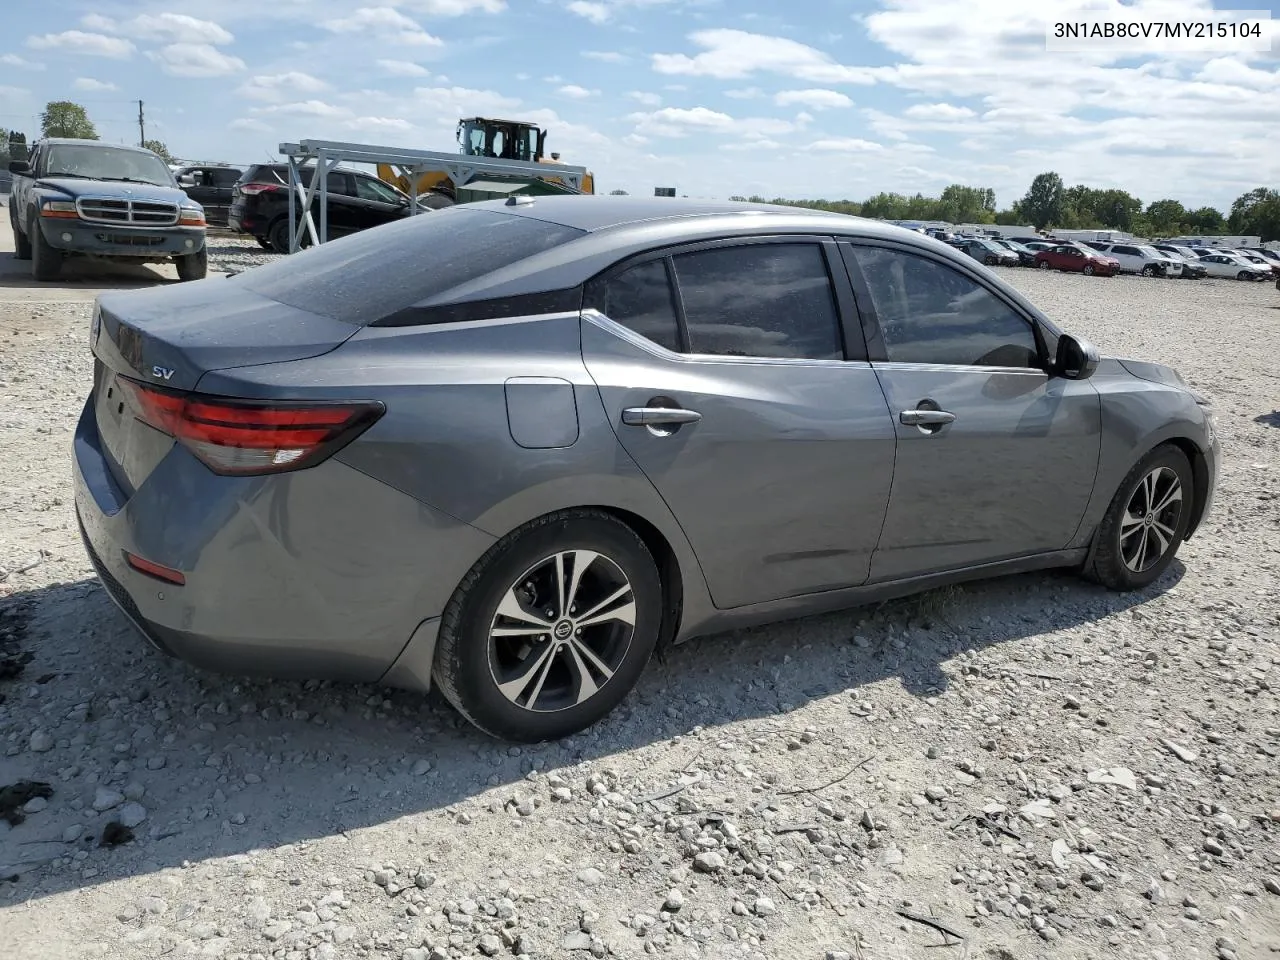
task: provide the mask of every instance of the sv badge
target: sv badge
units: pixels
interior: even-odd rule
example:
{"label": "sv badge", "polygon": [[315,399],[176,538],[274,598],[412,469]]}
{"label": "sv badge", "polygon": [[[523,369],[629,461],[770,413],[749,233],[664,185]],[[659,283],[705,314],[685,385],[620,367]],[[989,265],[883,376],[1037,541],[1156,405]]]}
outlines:
{"label": "sv badge", "polygon": [[151,372],[153,376],[167,381],[174,375],[175,371],[173,368],[167,368],[157,365],[153,365]]}

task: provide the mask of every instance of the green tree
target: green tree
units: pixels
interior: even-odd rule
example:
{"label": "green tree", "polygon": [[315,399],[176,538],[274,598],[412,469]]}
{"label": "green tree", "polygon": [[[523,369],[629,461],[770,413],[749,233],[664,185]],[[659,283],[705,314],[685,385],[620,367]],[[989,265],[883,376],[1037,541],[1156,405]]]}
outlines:
{"label": "green tree", "polygon": [[6,164],[10,161],[9,142],[9,131],[0,125],[0,164]]}
{"label": "green tree", "polygon": [[1240,196],[1233,203],[1227,223],[1232,233],[1240,235],[1260,235],[1263,242],[1280,239],[1280,191],[1263,187],[1259,187]]}
{"label": "green tree", "polygon": [[166,146],[162,141],[154,139],[149,139],[142,142],[142,147],[155,153],[168,163],[173,162],[173,158]]}
{"label": "green tree", "polygon": [[1037,175],[1033,180],[1027,193],[1019,202],[1018,209],[1039,229],[1051,224],[1056,225],[1061,221],[1064,207],[1063,200],[1064,187],[1061,177],[1056,172],[1046,172]]}
{"label": "green tree", "polygon": [[1225,234],[1226,220],[1222,213],[1213,207],[1203,207],[1187,212],[1185,220],[1188,232],[1195,234]]}
{"label": "green tree", "polygon": [[1173,236],[1184,232],[1187,219],[1187,211],[1181,202],[1171,199],[1162,199],[1149,204],[1144,215],[1152,232],[1166,236]]}
{"label": "green tree", "polygon": [[870,198],[862,204],[862,215],[874,218],[891,219],[905,219],[907,215],[908,200],[905,196],[895,193],[886,193],[882,192]]}
{"label": "green tree", "polygon": [[71,101],[53,101],[48,103],[41,117],[42,137],[61,137],[97,140],[99,136],[84,107]]}
{"label": "green tree", "polygon": [[988,188],[972,187],[959,184],[951,184],[944,189],[936,204],[935,215],[932,219],[945,220],[954,223],[993,223],[995,218],[995,200],[994,191]]}

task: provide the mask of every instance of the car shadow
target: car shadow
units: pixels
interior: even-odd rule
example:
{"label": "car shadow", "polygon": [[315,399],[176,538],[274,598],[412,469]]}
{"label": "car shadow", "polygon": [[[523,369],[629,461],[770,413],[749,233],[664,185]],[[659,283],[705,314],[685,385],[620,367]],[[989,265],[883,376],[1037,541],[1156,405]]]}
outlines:
{"label": "car shadow", "polygon": [[176,278],[168,278],[153,265],[138,265],[76,257],[66,260],[57,281],[37,281],[31,275],[31,262],[17,259],[13,252],[0,252],[0,288],[47,290],[56,288],[96,290],[115,289],[132,289],[178,282]]}
{"label": "car shadow", "polygon": [[1254,422],[1267,426],[1276,428],[1280,428],[1280,409],[1270,413],[1262,414],[1254,418]]}
{"label": "car shadow", "polygon": [[[691,734],[696,743],[728,723],[785,715],[823,697],[857,697],[869,685],[895,680],[916,697],[936,697],[962,672],[1066,680],[1072,664],[1033,653],[1018,657],[1018,640],[1111,618],[1176,586],[1186,570],[1177,560],[1159,582],[1132,594],[1113,593],[1066,572],[1028,574],[954,587],[887,603],[703,638],[661,652],[619,709],[588,731],[558,742],[517,747],[489,739],[458,717],[435,692],[428,696],[367,686],[245,679],[202,672],[156,652],[136,634],[94,579],[15,594],[0,602],[0,637],[9,637],[0,661],[22,649],[32,657],[20,679],[0,682],[10,731],[22,731],[21,747],[0,757],[0,786],[25,779],[49,782],[55,791],[49,808],[0,834],[0,875],[18,873],[16,890],[0,879],[0,899],[30,900],[199,861],[348,833],[415,814],[446,810],[496,786],[517,785],[531,769],[548,772]],[[61,842],[77,798],[88,809],[99,781],[118,789],[135,777],[148,788],[142,802],[150,814],[131,843],[99,851],[99,839],[112,814],[93,815],[81,841]],[[26,748],[36,718],[59,741],[55,750],[39,754]],[[1012,645],[997,667],[964,655],[998,645]],[[168,759],[164,771],[146,769],[160,755]],[[430,761],[430,772],[413,769],[420,760]]]}

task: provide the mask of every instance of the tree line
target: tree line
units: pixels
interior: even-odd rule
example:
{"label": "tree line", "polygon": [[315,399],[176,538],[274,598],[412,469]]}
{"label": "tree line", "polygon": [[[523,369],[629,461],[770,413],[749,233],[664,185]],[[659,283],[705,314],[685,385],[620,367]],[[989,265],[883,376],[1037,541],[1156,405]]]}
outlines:
{"label": "tree line", "polygon": [[[40,116],[40,138],[54,137],[96,140],[100,137],[84,106],[70,101],[50,101]],[[25,159],[25,147],[27,140],[24,134],[0,127],[0,163],[7,163],[12,159]],[[172,162],[173,158],[162,141],[155,139],[147,139],[140,145],[154,152],[167,162]]]}
{"label": "tree line", "polygon": [[864,201],[844,200],[798,200],[735,196],[730,199],[772,203],[889,220],[935,220],[958,224],[1033,225],[1039,229],[1115,229],[1141,236],[1173,236],[1185,234],[1225,234],[1261,236],[1264,242],[1280,239],[1280,190],[1260,187],[1238,196],[1227,215],[1209,205],[1191,210],[1175,199],[1159,199],[1146,204],[1122,189],[1097,189],[1081,185],[1066,187],[1058,173],[1048,172],[1035,176],[1026,194],[1008,208],[998,210],[993,189],[950,184],[936,197],[883,192]]}

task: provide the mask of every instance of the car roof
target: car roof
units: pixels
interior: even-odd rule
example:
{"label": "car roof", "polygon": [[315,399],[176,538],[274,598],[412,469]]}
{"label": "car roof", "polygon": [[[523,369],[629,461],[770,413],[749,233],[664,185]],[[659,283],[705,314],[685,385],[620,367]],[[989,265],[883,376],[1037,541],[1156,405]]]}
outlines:
{"label": "car roof", "polygon": [[80,138],[52,138],[45,138],[38,142],[48,145],[92,145],[106,147],[117,150],[121,150],[150,155],[154,155],[152,151],[143,148],[125,144],[116,144],[96,140]]}

